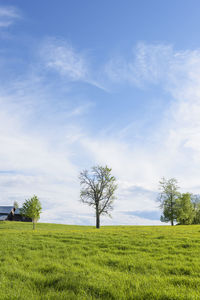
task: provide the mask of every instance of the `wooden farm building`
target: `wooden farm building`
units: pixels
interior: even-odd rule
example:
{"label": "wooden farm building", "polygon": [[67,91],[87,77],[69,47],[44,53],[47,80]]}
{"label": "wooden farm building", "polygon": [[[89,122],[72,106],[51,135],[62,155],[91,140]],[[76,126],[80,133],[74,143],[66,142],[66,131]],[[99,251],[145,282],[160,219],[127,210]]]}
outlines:
{"label": "wooden farm building", "polygon": [[25,217],[20,214],[20,209],[16,209],[12,206],[0,206],[0,221],[6,221],[4,220],[13,221],[19,221],[30,222],[33,221],[29,218]]}

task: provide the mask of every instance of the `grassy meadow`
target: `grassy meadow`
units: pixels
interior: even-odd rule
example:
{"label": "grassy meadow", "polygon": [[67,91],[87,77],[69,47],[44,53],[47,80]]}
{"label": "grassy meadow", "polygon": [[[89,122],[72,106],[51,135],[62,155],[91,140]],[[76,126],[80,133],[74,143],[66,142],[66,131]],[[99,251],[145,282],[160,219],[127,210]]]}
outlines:
{"label": "grassy meadow", "polygon": [[0,299],[18,299],[22,300],[53,299],[113,299],[200,299],[200,226],[196,225],[190,226],[115,226],[103,227],[98,231],[94,227],[48,224],[38,224],[34,232],[31,223],[11,222],[0,222]]}

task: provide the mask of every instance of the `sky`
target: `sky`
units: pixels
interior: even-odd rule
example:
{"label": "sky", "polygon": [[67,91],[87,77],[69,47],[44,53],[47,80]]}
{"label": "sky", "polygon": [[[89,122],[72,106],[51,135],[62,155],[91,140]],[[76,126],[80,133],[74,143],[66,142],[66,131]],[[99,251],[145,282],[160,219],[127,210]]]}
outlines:
{"label": "sky", "polygon": [[87,225],[95,225],[95,214],[92,208],[80,203],[80,185],[78,177],[81,171],[96,165],[108,165],[117,179],[118,187],[112,218],[102,217],[101,225],[161,225],[158,199],[159,181],[163,176],[168,179],[173,177],[178,180],[181,192],[189,192],[200,194],[200,20],[199,16],[200,4],[199,0],[170,0],[166,1],[154,0],[108,0],[95,1],[89,0],[45,0],[41,1],[13,0],[0,0],[0,201],[0,205],[12,205],[15,200],[21,205],[26,200],[37,194],[42,204],[41,222]]}

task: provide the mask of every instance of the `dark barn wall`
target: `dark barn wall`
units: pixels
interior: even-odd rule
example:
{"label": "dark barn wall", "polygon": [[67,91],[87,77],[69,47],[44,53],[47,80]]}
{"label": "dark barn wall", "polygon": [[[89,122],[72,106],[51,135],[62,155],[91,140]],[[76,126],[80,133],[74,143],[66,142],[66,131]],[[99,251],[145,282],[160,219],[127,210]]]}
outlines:
{"label": "dark barn wall", "polygon": [[13,218],[13,221],[17,221],[28,222],[32,222],[32,219],[30,218],[25,217],[18,214],[15,214]]}
{"label": "dark barn wall", "polygon": [[32,219],[30,218],[24,217],[26,216],[21,216],[20,213],[20,209],[16,209],[16,210],[11,206],[0,206],[0,220],[17,221],[28,222],[32,222]]}

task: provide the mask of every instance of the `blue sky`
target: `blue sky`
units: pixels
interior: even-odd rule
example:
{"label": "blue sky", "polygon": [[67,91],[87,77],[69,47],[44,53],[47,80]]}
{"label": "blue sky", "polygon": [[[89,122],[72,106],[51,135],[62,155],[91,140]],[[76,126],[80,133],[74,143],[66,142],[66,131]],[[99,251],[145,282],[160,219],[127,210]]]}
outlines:
{"label": "blue sky", "polygon": [[199,1],[120,1],[63,1],[37,1],[0,1],[0,166],[1,205],[11,205],[15,199],[21,204],[26,199],[37,193],[42,203],[43,211],[40,221],[73,224],[94,224],[94,212],[88,207],[80,204],[78,175],[82,169],[98,164],[110,166],[118,181],[117,197],[112,219],[102,218],[102,224],[160,224],[157,197],[159,179],[164,176],[177,178],[182,191],[200,193],[200,36]]}

